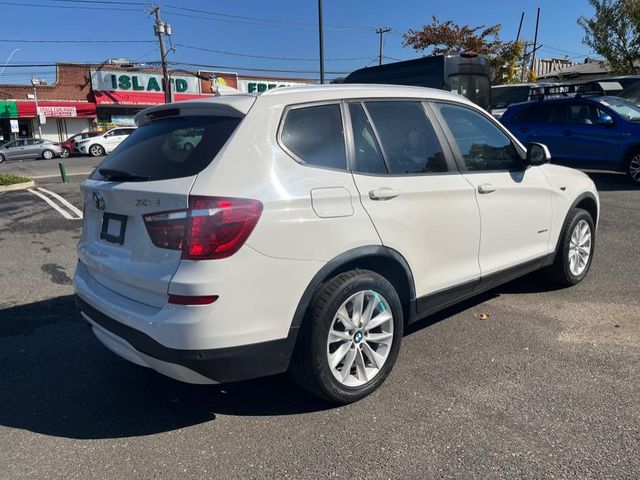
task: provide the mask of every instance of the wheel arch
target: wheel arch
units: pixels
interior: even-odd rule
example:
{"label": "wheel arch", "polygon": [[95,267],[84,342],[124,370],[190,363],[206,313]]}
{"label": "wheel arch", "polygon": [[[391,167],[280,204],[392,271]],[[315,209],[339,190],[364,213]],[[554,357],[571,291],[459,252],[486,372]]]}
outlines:
{"label": "wheel arch", "polygon": [[595,226],[598,224],[599,212],[598,202],[595,195],[591,192],[584,192],[576,198],[567,211],[563,220],[562,229],[557,239],[554,251],[551,254],[547,263],[550,264],[555,260],[558,254],[559,248],[567,226],[567,219],[573,209],[578,208],[586,210],[592,217]]}
{"label": "wheel arch", "polygon": [[623,154],[621,158],[620,167],[620,171],[627,171],[627,165],[631,159],[632,155],[635,153],[640,153],[640,142],[627,147]]}
{"label": "wheel arch", "polygon": [[332,259],[318,271],[306,288],[297,306],[290,330],[296,334],[303,322],[307,311],[313,300],[314,295],[321,285],[340,273],[356,269],[361,269],[373,271],[386,278],[394,287],[398,293],[403,307],[403,315],[405,323],[410,319],[413,313],[412,308],[415,298],[415,284],[413,275],[407,262],[401,254],[395,250],[388,247],[377,245],[370,245],[356,248],[343,253]]}

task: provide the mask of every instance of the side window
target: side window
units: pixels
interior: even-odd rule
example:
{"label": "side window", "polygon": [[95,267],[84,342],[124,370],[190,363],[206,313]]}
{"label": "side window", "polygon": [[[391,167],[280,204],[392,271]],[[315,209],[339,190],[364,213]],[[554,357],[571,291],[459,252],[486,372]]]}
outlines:
{"label": "side window", "polygon": [[16,147],[17,145],[17,141],[10,141],[4,145],[4,148],[8,148],[7,149]]}
{"label": "side window", "polygon": [[320,167],[347,170],[346,161],[345,144],[340,106],[339,104],[332,104],[295,108],[287,112],[281,134],[282,144],[306,164]]}
{"label": "side window", "polygon": [[544,123],[548,122],[549,113],[547,108],[546,110],[543,106],[533,106],[524,108],[519,112],[515,115],[512,121],[514,123]]}
{"label": "side window", "polygon": [[435,103],[448,126],[459,148],[468,171],[513,170],[523,169],[524,162],[510,139],[498,126],[481,114],[469,108],[449,104]]}
{"label": "side window", "polygon": [[444,172],[448,170],[444,154],[433,128],[427,117],[422,102],[398,101],[372,101],[365,104],[380,140],[384,157],[386,161],[390,174],[412,174]]}
{"label": "side window", "polygon": [[568,108],[568,116],[567,123],[582,125],[594,125],[598,124],[599,115],[601,111],[594,105],[580,104],[575,105],[570,105]]}
{"label": "side window", "polygon": [[366,173],[387,174],[387,169],[384,159],[372,128],[361,104],[357,103],[350,103],[349,110],[353,130],[355,163],[354,170],[357,172]]}

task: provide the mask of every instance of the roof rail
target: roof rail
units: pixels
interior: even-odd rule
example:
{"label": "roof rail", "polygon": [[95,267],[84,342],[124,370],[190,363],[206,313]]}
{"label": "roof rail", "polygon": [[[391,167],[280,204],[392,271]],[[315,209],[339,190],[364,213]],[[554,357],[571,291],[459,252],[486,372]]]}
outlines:
{"label": "roof rail", "polygon": [[579,84],[574,83],[570,84],[559,84],[536,87],[532,87],[529,99],[542,101],[546,98],[555,98],[572,96],[581,97],[591,95],[615,95],[623,90],[622,85],[616,81],[592,81]]}

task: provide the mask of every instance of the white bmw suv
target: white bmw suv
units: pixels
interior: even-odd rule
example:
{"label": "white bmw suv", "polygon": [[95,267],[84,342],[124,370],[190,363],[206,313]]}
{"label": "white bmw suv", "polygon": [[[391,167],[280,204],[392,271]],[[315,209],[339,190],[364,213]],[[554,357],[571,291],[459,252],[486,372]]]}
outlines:
{"label": "white bmw suv", "polygon": [[[600,202],[592,180],[578,171],[549,164],[548,149],[532,143],[527,150],[491,116],[462,97],[442,91],[412,87],[353,85],[283,88],[256,96],[240,95],[162,105],[145,110],[135,117],[139,128],[110,155],[82,185],[85,219],[74,283],[79,308],[100,342],[122,357],[182,381],[194,383],[230,382],[289,371],[302,386],[333,403],[353,402],[372,392],[386,379],[398,355],[405,326],[429,314],[532,271],[546,268],[553,280],[569,287],[586,276],[593,257]],[[183,149],[177,140],[188,134],[193,148]]]}
{"label": "white bmw suv", "polygon": [[134,132],[137,128],[133,127],[117,127],[111,129],[100,135],[90,137],[81,141],[76,144],[76,147],[79,153],[89,155],[94,157],[109,154]]}

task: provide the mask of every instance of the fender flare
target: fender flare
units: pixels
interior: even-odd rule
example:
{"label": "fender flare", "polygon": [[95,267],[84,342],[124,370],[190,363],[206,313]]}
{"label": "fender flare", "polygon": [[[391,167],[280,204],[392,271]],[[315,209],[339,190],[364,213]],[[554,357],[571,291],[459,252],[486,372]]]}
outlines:
{"label": "fender flare", "polygon": [[290,329],[289,337],[293,332],[297,337],[297,332],[302,324],[307,310],[313,299],[313,296],[324,280],[330,277],[332,273],[337,271],[343,266],[358,259],[368,257],[383,257],[393,260],[401,265],[408,279],[411,300],[415,299],[415,284],[413,275],[408,263],[402,255],[395,250],[385,246],[379,245],[370,245],[355,248],[347,251],[335,257],[328,262],[315,274],[302,295],[295,312]]}
{"label": "fender flare", "polygon": [[598,207],[598,212],[597,217],[593,219],[596,226],[599,219],[599,204],[597,199],[595,195],[591,192],[588,191],[581,194],[576,198],[568,209],[563,220],[562,229],[556,242],[555,248],[552,253],[551,252],[545,264],[546,266],[550,265],[554,263],[556,259],[558,254],[558,250],[566,228],[566,222],[569,215],[572,210],[579,204],[586,199],[589,199],[594,201]]}

